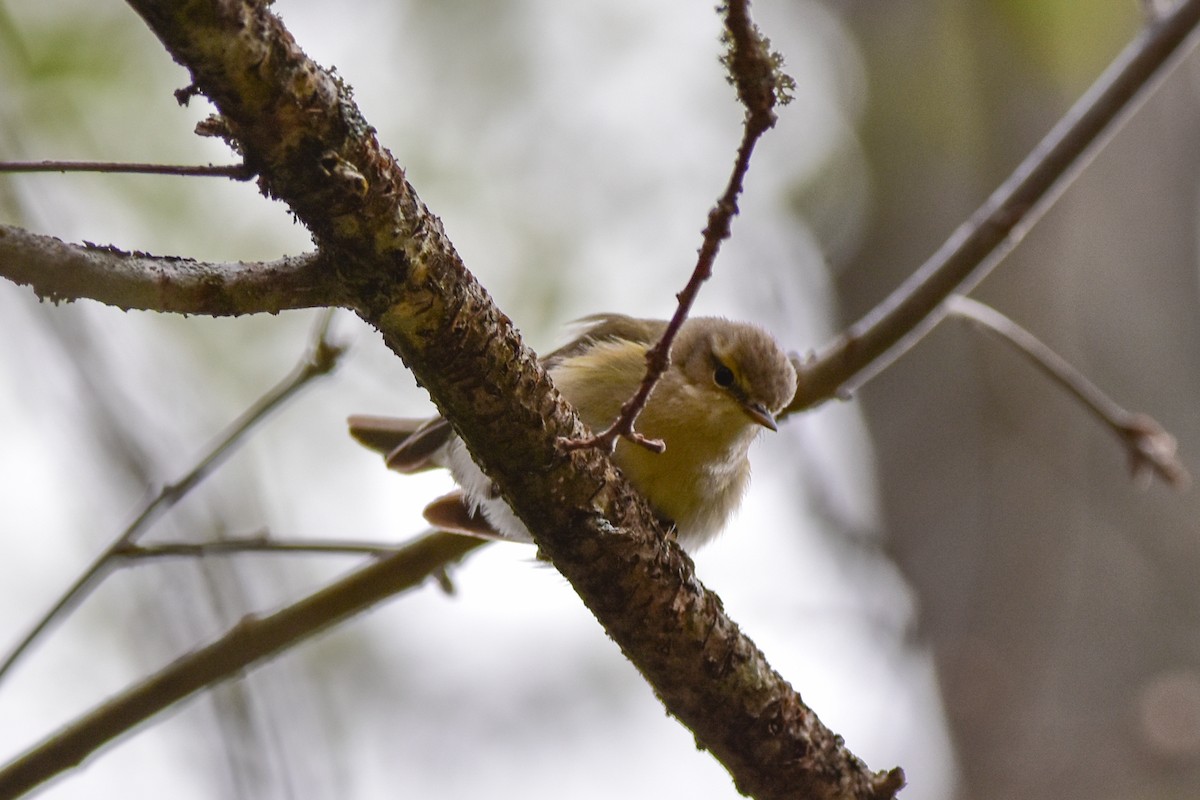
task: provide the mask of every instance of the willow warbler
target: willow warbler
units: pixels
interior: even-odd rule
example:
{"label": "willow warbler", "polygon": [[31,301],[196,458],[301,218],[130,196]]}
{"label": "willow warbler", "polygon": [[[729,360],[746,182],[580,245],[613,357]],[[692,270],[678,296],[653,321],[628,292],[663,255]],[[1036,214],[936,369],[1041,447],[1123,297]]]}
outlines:
{"label": "willow warbler", "polygon": [[[645,437],[661,439],[667,447],[661,454],[621,439],[611,459],[663,520],[674,527],[680,544],[691,550],[714,538],[739,504],[751,474],[747,450],[762,428],[777,429],[774,415],[793,398],[797,378],[789,358],[771,336],[758,326],[703,316],[685,320],[673,344],[670,365],[651,394],[635,426]],[[351,434],[363,444],[386,455],[388,467],[407,474],[438,467],[448,468],[461,488],[432,502],[424,512],[434,527],[466,534],[530,542],[530,533],[502,499],[443,417],[421,420],[355,416],[349,420]],[[578,337],[542,359],[556,386],[593,431],[607,428],[639,386],[646,368],[645,353],[660,337],[668,323],[604,313],[580,321],[586,326]]]}

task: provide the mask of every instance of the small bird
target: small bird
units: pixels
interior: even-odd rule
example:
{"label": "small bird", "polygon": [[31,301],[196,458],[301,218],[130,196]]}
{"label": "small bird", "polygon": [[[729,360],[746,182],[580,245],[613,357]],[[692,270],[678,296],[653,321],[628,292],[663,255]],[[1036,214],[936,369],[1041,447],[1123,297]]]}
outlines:
{"label": "small bird", "polygon": [[[714,317],[698,317],[685,320],[671,348],[671,363],[655,387],[635,425],[642,435],[666,443],[661,454],[621,439],[611,458],[664,522],[673,527],[680,544],[691,551],[714,538],[740,503],[750,477],[749,447],[762,429],[777,430],[775,415],[794,397],[797,377],[791,361],[771,335],[758,326]],[[530,542],[530,535],[474,461],[445,418],[419,419],[355,416],[349,419],[350,433],[362,444],[385,455],[389,467],[405,474],[448,467],[460,488],[432,502],[424,511],[426,519],[437,528],[483,537]],[[667,328],[667,322],[600,313],[579,321],[585,326],[579,336],[542,359],[558,389],[592,430],[606,429],[640,385],[646,369],[645,355]]]}

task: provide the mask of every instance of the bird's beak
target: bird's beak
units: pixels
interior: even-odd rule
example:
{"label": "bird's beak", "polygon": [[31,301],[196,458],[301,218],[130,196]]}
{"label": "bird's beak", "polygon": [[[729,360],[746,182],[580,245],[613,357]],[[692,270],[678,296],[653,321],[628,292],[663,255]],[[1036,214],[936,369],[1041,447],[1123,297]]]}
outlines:
{"label": "bird's beak", "polygon": [[762,403],[745,402],[742,406],[746,414],[756,423],[773,431],[778,431],[777,423],[772,413]]}

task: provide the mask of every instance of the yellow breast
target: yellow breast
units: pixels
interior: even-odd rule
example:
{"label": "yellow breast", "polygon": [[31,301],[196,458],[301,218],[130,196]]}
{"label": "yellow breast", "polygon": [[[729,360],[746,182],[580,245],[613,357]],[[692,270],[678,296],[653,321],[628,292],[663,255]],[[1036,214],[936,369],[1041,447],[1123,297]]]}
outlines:
{"label": "yellow breast", "polygon": [[[637,430],[647,437],[663,439],[667,450],[658,454],[627,441],[620,441],[612,459],[660,516],[675,523],[680,541],[690,547],[698,546],[716,535],[741,499],[749,478],[748,448],[758,431],[735,402],[708,386],[691,386],[677,371],[669,371],[657,385],[637,423]],[[601,343],[551,369],[555,383],[593,431],[607,427],[619,413],[621,406],[636,390],[645,371],[645,345],[623,341]]]}

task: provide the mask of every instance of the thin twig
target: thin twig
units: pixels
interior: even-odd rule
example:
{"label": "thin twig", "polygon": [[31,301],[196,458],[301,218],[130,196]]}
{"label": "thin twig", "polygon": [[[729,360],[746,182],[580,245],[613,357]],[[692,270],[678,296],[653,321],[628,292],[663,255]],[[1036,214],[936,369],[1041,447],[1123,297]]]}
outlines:
{"label": "thin twig", "polygon": [[132,174],[146,174],[207,177],[224,177],[238,181],[248,181],[254,178],[255,172],[245,164],[227,165],[171,165],[147,163],[68,161],[45,160],[36,162],[24,162],[0,161],[0,173],[82,172]]}
{"label": "thin twig", "polygon": [[725,41],[728,48],[724,60],[745,110],[743,134],[725,190],[709,213],[696,265],[686,286],[677,295],[678,305],[659,341],[646,352],[647,369],[638,390],[622,406],[620,414],[605,430],[583,439],[559,439],[560,445],[569,450],[597,447],[612,453],[619,437],[623,437],[654,452],[664,452],[665,442],[647,438],[635,430],[636,421],[658,381],[670,365],[670,349],[679,329],[687,318],[703,283],[709,279],[722,242],[730,236],[732,219],[738,212],[737,201],[742,192],[754,149],[760,137],[776,123],[775,106],[787,100],[793,81],[780,70],[781,58],[770,50],[769,44],[750,18],[748,0],[732,0],[725,8]]}
{"label": "thin twig", "polygon": [[167,667],[110,698],[57,731],[0,769],[0,798],[16,798],[54,776],[72,768],[107,743],[184,698],[227,679],[325,629],[407,589],[414,588],[488,541],[446,533],[431,533],[411,543],[394,554],[366,566],[320,590],[268,616],[246,616],[220,639],[173,662]]}
{"label": "thin twig", "polygon": [[403,549],[403,545],[364,541],[320,540],[291,540],[270,538],[264,534],[253,536],[201,542],[159,542],[144,545],[129,544],[116,550],[115,556],[132,561],[179,557],[194,558],[237,555],[247,553],[337,555],[386,557]]}
{"label": "thin twig", "polygon": [[949,313],[969,321],[1005,341],[1028,359],[1040,370],[1076,399],[1121,440],[1126,449],[1134,478],[1143,478],[1155,474],[1174,488],[1183,489],[1190,483],[1190,475],[1178,457],[1175,439],[1155,420],[1144,413],[1130,412],[1119,405],[1064,358],[1010,318],[991,307],[962,295],[954,295],[947,300],[946,309]]}
{"label": "thin twig", "polygon": [[1130,112],[1166,63],[1179,56],[1200,20],[1200,0],[1183,0],[1174,9],[1147,27],[1119,56],[987,201],[913,274],[840,337],[804,363],[798,361],[798,393],[779,418],[853,392],[921,339],[940,320],[942,302],[953,293],[968,293],[1019,242],[1098,149],[1104,138],[1116,129],[1112,123]]}
{"label": "thin twig", "polygon": [[146,503],[136,517],[121,533],[89,566],[9,653],[0,664],[0,681],[39,636],[55,621],[78,606],[85,596],[114,566],[116,558],[139,538],[152,524],[177,503],[244,442],[251,429],[310,382],[333,371],[346,348],[329,343],[327,337],[333,309],[321,315],[308,352],[289,375],[262,397],[227,428],[215,445],[197,464],[176,482],[166,485]]}

